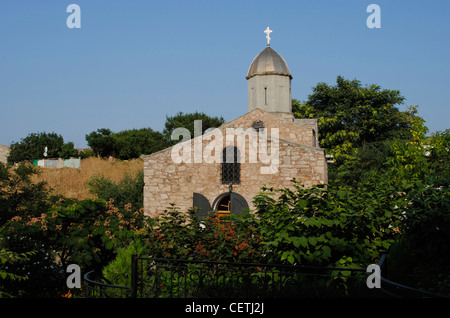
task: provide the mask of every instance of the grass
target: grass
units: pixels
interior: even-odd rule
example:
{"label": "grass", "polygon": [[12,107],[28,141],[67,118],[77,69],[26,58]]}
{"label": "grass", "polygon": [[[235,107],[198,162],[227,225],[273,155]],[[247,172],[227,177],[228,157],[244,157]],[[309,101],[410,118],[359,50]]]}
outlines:
{"label": "grass", "polygon": [[118,159],[113,161],[94,157],[90,157],[81,161],[80,169],[70,168],[65,168],[57,169],[36,167],[39,174],[33,177],[33,182],[45,181],[50,189],[52,189],[52,194],[56,195],[60,194],[66,197],[81,199],[92,197],[92,194],[89,193],[88,182],[93,176],[102,176],[114,182],[119,182],[127,175],[134,177],[139,171],[143,170],[143,159],[136,159],[123,161]]}

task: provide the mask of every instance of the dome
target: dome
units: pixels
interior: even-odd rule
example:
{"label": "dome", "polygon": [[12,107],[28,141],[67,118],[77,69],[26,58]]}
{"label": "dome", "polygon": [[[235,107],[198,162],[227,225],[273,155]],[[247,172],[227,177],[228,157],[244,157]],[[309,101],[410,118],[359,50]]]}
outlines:
{"label": "dome", "polygon": [[251,64],[246,77],[247,80],[256,75],[283,75],[288,76],[292,78],[288,67],[285,61],[278,53],[268,46],[268,47],[261,52],[253,61]]}

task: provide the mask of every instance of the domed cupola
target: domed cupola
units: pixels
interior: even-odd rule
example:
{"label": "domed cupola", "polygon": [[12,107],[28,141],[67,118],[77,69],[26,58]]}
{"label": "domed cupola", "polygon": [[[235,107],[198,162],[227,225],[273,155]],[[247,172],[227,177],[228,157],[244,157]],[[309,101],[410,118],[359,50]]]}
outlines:
{"label": "domed cupola", "polygon": [[247,80],[254,76],[259,75],[280,75],[289,76],[292,80],[292,76],[286,63],[284,59],[274,50],[268,46],[259,54],[255,58],[251,64],[246,77]]}
{"label": "domed cupola", "polygon": [[270,33],[272,32],[268,27],[265,31],[267,40],[267,47],[255,57],[250,66],[246,78],[248,81],[248,110],[249,112],[257,108],[273,113],[278,116],[283,117],[293,117],[292,113],[291,82],[292,76],[285,60],[274,50],[270,46]]}

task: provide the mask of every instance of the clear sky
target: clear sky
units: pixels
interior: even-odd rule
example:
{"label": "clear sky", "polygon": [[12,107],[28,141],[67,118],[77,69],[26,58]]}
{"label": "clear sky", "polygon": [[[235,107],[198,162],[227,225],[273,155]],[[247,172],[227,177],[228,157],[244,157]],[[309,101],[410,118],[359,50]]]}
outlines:
{"label": "clear sky", "polygon": [[[0,4],[0,144],[9,145],[34,132],[56,132],[79,147],[86,147],[85,135],[100,128],[108,128],[116,132],[128,129],[149,127],[162,132],[166,117],[181,111],[185,113],[197,111],[231,120],[247,112],[247,82],[245,77],[253,58],[267,46],[264,31],[268,25],[273,30],[271,47],[284,57],[292,74],[292,97],[305,101],[318,81],[334,85],[337,75],[360,80],[362,84],[378,84],[384,89],[398,89],[406,99],[400,110],[406,110],[407,105],[417,105],[431,132],[442,131],[450,127],[450,1],[373,0],[319,1],[211,0],[155,1],[145,0],[44,0],[40,1],[2,0]],[[66,26],[67,6],[73,2],[81,7],[81,29],[71,29]],[[381,28],[368,29],[366,7],[372,3],[378,4],[381,9]]]}

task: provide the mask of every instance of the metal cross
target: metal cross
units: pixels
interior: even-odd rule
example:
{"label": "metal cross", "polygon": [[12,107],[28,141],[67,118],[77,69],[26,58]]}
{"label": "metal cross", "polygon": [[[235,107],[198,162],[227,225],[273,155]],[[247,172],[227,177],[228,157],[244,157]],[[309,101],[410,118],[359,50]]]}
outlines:
{"label": "metal cross", "polygon": [[270,37],[270,33],[272,33],[272,29],[271,31],[269,28],[268,26],[267,29],[263,32],[266,33],[267,42],[267,46],[270,46],[270,42],[271,38]]}

